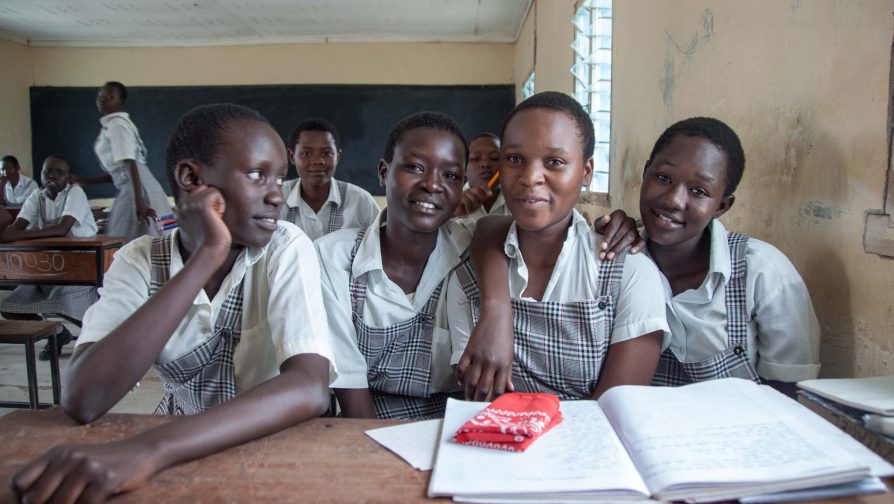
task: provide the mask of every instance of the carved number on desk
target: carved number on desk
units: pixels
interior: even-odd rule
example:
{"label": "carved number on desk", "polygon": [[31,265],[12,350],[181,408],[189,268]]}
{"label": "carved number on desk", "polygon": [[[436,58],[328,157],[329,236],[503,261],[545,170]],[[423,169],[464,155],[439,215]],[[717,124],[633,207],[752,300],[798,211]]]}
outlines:
{"label": "carved number on desk", "polygon": [[17,272],[25,272],[60,273],[64,271],[65,265],[65,257],[58,253],[28,252],[10,252],[0,255],[0,268],[8,271]]}

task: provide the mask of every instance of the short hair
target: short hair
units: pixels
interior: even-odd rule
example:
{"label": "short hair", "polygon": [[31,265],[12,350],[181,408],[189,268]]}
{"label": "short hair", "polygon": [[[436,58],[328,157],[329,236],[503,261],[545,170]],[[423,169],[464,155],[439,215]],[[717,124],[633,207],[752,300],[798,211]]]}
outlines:
{"label": "short hair", "polygon": [[257,121],[270,125],[269,121],[254,109],[230,103],[218,103],[199,106],[185,113],[179,120],[172,132],[167,145],[165,159],[166,173],[175,198],[179,199],[179,191],[175,175],[175,169],[178,163],[185,159],[192,159],[207,165],[212,164],[221,144],[222,133],[235,121]]}
{"label": "short hair", "polygon": [[656,155],[672,141],[678,135],[703,138],[725,153],[727,160],[726,188],[724,193],[724,197],[730,196],[736,189],[743,175],[745,167],[745,155],[739,138],[733,129],[723,122],[715,118],[707,117],[692,117],[675,123],[666,129],[658,138],[649,156],[649,164],[653,161]]}
{"label": "short hair", "polygon": [[428,111],[421,111],[403,118],[394,125],[389,133],[383,157],[386,163],[390,163],[393,159],[394,151],[397,144],[401,142],[407,133],[415,129],[433,129],[450,133],[457,137],[460,141],[464,150],[463,167],[468,161],[468,145],[461,128],[449,115],[440,112]]}
{"label": "short hair", "polygon": [[305,131],[320,131],[330,133],[335,143],[336,149],[341,149],[341,143],[339,134],[334,125],[324,119],[318,118],[312,118],[301,122],[293,131],[289,139],[288,147],[291,149],[297,144],[301,133]]}
{"label": "short hair", "polygon": [[500,141],[500,137],[492,132],[480,132],[469,139],[469,145],[476,140],[482,138],[486,138],[491,139],[499,143]]}
{"label": "short hair", "polygon": [[69,170],[69,173],[73,172],[72,171],[71,165],[67,159],[61,155],[57,154],[49,154],[44,160],[42,164],[45,164],[48,160],[53,159],[57,159],[65,163]]}
{"label": "short hair", "polygon": [[111,87],[115,88],[119,91],[119,95],[123,103],[127,101],[128,93],[127,87],[123,83],[116,81],[109,81],[104,84],[103,88],[104,87]]}
{"label": "short hair", "polygon": [[20,166],[18,161],[16,157],[12,155],[4,155],[0,161],[1,162],[7,162],[12,164],[18,167]]}
{"label": "short hair", "polygon": [[575,122],[581,142],[584,161],[588,160],[593,156],[595,147],[595,135],[592,120],[580,103],[570,96],[559,92],[548,91],[535,94],[518,104],[509,114],[504,121],[501,131],[501,137],[505,136],[507,125],[518,113],[529,109],[540,108],[565,113]]}

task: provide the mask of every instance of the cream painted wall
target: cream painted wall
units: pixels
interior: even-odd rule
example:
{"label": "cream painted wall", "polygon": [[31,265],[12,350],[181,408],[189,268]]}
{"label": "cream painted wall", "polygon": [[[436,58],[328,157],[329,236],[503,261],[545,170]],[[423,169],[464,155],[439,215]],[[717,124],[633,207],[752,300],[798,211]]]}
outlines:
{"label": "cream painted wall", "polygon": [[108,80],[119,80],[128,85],[230,85],[253,84],[403,84],[432,85],[457,84],[509,84],[514,82],[513,67],[514,44],[380,43],[335,43],[331,44],[303,44],[169,48],[31,48],[34,71],[33,86],[97,86]]}
{"label": "cream painted wall", "polygon": [[32,74],[31,63],[27,47],[13,42],[0,40],[0,61],[2,65],[3,76],[0,80],[0,147],[0,156],[11,154],[18,159],[24,174],[33,176],[31,153],[30,104],[29,90]]}
{"label": "cream painted wall", "polygon": [[531,72],[535,70],[534,66],[535,62],[535,13],[537,6],[537,1],[535,0],[530,8],[527,16],[519,33],[518,39],[514,47],[514,80],[516,87],[516,102],[522,101],[522,88]]}
{"label": "cream painted wall", "polygon": [[531,9],[536,13],[535,35],[536,39],[536,73],[535,88],[536,92],[549,91],[557,91],[571,94],[573,90],[573,80],[571,69],[574,60],[571,47],[574,37],[574,30],[571,22],[573,17],[576,0],[535,0],[537,5]]}
{"label": "cream painted wall", "polygon": [[863,210],[881,207],[886,163],[886,111],[894,0],[846,1],[826,0],[780,2],[760,0],[654,2],[650,0],[615,1],[614,16],[612,171],[612,203],[638,215],[638,194],[642,167],[656,138],[671,122],[699,114],[722,118],[740,134],[748,162],[734,208],[722,220],[730,227],[770,242],[787,254],[806,280],[822,327],[822,377],[865,376],[894,373],[894,262],[862,252]]}

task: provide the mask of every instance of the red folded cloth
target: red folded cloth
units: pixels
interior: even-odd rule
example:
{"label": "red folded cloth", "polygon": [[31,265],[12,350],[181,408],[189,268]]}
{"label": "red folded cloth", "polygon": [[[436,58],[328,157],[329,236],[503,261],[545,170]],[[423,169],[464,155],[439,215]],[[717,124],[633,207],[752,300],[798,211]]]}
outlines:
{"label": "red folded cloth", "polygon": [[547,393],[508,393],[501,396],[461,427],[454,436],[456,443],[519,452],[526,450],[533,442],[550,429],[561,422],[562,416],[559,410],[559,400],[555,395]]}

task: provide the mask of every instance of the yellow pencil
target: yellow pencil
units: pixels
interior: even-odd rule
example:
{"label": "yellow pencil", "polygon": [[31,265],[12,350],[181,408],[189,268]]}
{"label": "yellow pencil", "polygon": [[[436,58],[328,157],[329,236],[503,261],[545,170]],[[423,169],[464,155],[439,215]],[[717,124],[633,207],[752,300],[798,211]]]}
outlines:
{"label": "yellow pencil", "polygon": [[487,187],[490,188],[496,183],[499,178],[500,174],[499,170],[498,172],[494,174],[487,184]]}

